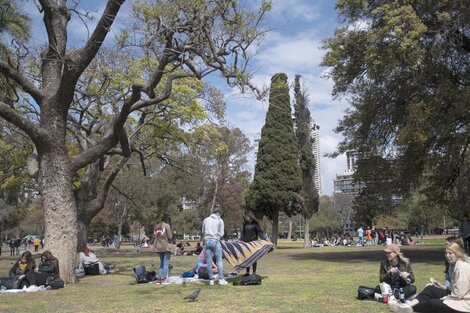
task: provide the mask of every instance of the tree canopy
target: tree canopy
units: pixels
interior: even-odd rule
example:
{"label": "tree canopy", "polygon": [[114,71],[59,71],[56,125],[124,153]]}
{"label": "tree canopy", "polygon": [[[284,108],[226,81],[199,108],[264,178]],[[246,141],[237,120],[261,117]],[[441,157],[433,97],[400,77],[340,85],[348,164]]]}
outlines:
{"label": "tree canopy", "polygon": [[[31,139],[36,149],[37,171],[33,173],[37,179],[44,209],[47,248],[59,258],[60,272],[66,282],[75,282],[75,258],[77,242],[77,200],[73,191],[77,174],[90,164],[103,165],[106,155],[116,153],[128,159],[134,151],[130,139],[133,121],[145,120],[153,116],[149,111],[165,113],[176,82],[188,79],[200,79],[216,71],[233,87],[254,89],[246,66],[251,56],[252,48],[262,39],[264,32],[259,26],[271,3],[262,1],[257,12],[242,6],[235,0],[199,0],[135,1],[125,29],[117,29],[117,37],[110,48],[103,45],[110,35],[125,0],[108,0],[94,28],[82,45],[70,40],[70,22],[72,14],[79,14],[86,28],[91,22],[79,9],[80,3],[48,0],[38,0],[38,11],[29,14],[41,15],[47,39],[43,46],[26,42],[24,48],[9,44],[7,49],[31,52],[13,54],[11,59],[0,58],[0,77],[13,81],[17,86],[15,91],[24,95],[18,99],[0,99],[0,117],[14,125]],[[91,141],[85,136],[72,137],[69,131],[79,125],[80,134],[89,132],[91,128],[97,128]],[[106,66],[100,66],[99,57],[107,49],[112,50]],[[105,113],[96,124],[89,116],[101,110]],[[99,75],[115,75],[121,78],[116,82]],[[186,110],[190,110],[191,101],[188,101]],[[101,97],[92,97],[97,91]],[[80,144],[69,145],[74,140]],[[97,69],[100,73],[88,70]]]}
{"label": "tree canopy", "polygon": [[[336,6],[344,25],[336,30],[334,37],[327,39],[325,43],[326,54],[322,64],[331,67],[329,75],[334,81],[334,95],[347,97],[351,104],[336,130],[346,138],[339,146],[340,153],[352,149],[358,151],[367,161],[368,155],[381,156],[394,162],[393,179],[399,193],[404,194],[419,187],[423,181],[430,181],[427,193],[440,203],[461,211],[468,205],[468,193],[463,195],[462,190],[468,190],[469,180],[459,178],[467,176],[469,162],[470,116],[468,109],[470,89],[470,8],[466,0],[425,1],[371,0],[366,1],[340,0]],[[358,166],[369,166],[366,161]]]}
{"label": "tree canopy", "polygon": [[265,215],[273,222],[273,242],[277,242],[278,215],[281,210],[289,216],[299,212],[303,204],[303,199],[301,195],[302,182],[292,117],[288,83],[286,73],[274,74],[271,80],[269,103],[265,124],[262,129],[256,161],[254,178],[247,196],[247,205],[260,215]]}

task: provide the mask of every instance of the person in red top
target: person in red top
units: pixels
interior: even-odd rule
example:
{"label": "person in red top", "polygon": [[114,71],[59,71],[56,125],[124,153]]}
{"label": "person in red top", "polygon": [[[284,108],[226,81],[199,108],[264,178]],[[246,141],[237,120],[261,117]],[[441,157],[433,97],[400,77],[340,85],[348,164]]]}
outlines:
{"label": "person in red top", "polygon": [[372,244],[372,232],[369,226],[366,230],[365,233],[367,244]]}

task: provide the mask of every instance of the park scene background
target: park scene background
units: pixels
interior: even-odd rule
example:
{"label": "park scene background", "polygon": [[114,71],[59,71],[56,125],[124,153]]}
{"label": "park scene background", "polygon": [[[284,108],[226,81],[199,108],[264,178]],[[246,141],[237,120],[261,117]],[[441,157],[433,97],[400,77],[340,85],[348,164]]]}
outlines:
{"label": "park scene background", "polygon": [[[356,1],[348,0],[308,2],[256,1],[103,1],[101,7],[90,1],[0,1],[0,125],[0,231],[2,240],[39,236],[59,259],[61,276],[67,283],[67,290],[84,288],[87,277],[79,282],[75,276],[76,254],[83,245],[116,235],[125,243],[121,249],[97,248],[99,255],[125,265],[123,284],[142,254],[131,248],[152,237],[153,228],[165,212],[172,215],[176,238],[180,240],[198,238],[202,221],[217,204],[223,208],[227,239],[237,238],[245,211],[252,210],[262,222],[262,227],[278,249],[265,257],[270,279],[278,281],[268,291],[282,290],[280,280],[290,277],[302,281],[308,276],[281,272],[296,266],[312,273],[323,264],[363,262],[373,278],[381,246],[359,247],[371,255],[354,255],[352,247],[327,247],[311,250],[312,241],[323,242],[338,236],[352,239],[359,226],[423,235],[422,243],[408,249],[421,268],[439,278],[442,242],[441,234],[451,232],[468,211],[470,182],[468,178],[469,68],[469,9],[465,1],[443,1],[431,4],[425,1]],[[358,303],[344,291],[341,301],[365,312],[369,304]],[[313,276],[301,289],[305,295],[317,287]],[[363,283],[342,281],[339,275],[336,284],[347,283],[349,293]],[[1,261],[5,271],[14,258],[2,254]],[[267,292],[266,304],[283,297]],[[334,303],[316,295],[313,299],[326,306]],[[340,176],[338,164],[347,163],[348,172]],[[314,147],[319,144],[327,149],[316,155]],[[352,266],[354,275],[362,275],[361,267]],[[325,176],[324,189],[316,178]],[[323,284],[323,295],[333,289]],[[188,268],[184,261],[177,269]],[[419,254],[426,250],[436,254]]]}
{"label": "park scene background", "polygon": [[[261,286],[233,286],[230,281],[228,286],[209,286],[207,282],[176,285],[136,284],[132,268],[139,264],[145,264],[150,271],[152,261],[158,266],[158,257],[149,249],[142,249],[138,252],[131,244],[124,243],[119,250],[112,248],[93,247],[102,262],[117,264],[113,274],[81,277],[78,284],[66,285],[64,289],[17,294],[5,293],[1,294],[0,311],[5,312],[95,312],[98,308],[99,312],[216,312],[254,310],[261,312],[319,312],[338,313],[347,312],[370,313],[382,313],[389,312],[388,305],[375,301],[356,300],[358,286],[375,287],[379,281],[379,263],[385,256],[382,246],[304,248],[302,242],[282,239],[278,243],[278,248],[261,259],[258,264],[258,272],[263,278]],[[416,279],[416,285],[419,291],[429,282],[430,276],[443,281],[444,255],[443,244],[446,236],[427,236],[415,246],[401,247],[404,254],[410,258]],[[171,275],[181,274],[194,266],[196,256],[172,256],[171,261],[172,266]],[[0,270],[3,273],[7,272],[16,258],[2,255]],[[182,299],[193,292],[197,287],[202,289],[196,302],[188,302]],[[225,273],[233,271],[230,265],[224,260]]]}

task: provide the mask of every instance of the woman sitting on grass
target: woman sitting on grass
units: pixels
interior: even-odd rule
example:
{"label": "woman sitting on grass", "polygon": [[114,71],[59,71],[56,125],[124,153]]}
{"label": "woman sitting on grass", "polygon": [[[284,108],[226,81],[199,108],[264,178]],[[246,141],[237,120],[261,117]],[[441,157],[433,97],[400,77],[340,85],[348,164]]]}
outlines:
{"label": "woman sitting on grass", "polygon": [[30,284],[34,286],[46,285],[47,278],[52,274],[56,274],[59,275],[59,261],[50,251],[46,251],[41,254],[41,259],[37,269],[37,271],[31,272],[26,273],[26,277]]}
{"label": "woman sitting on grass", "polygon": [[0,278],[1,285],[7,289],[22,289],[24,286],[35,285],[29,281],[26,274],[29,272],[33,272],[36,266],[34,259],[30,251],[25,251],[17,261],[13,265],[9,272],[9,277]]}
{"label": "woman sitting on grass", "polygon": [[405,312],[409,313],[413,312],[434,313],[455,313],[470,312],[470,263],[468,263],[468,258],[465,252],[458,243],[451,243],[446,246],[445,253],[446,260],[453,268],[451,284],[450,290],[444,285],[431,278],[432,285],[428,285],[423,291],[418,294],[416,298],[406,304],[396,303],[396,302],[388,304],[393,312]]}
{"label": "woman sitting on grass", "polygon": [[[85,246],[79,254],[79,271],[83,272],[86,274],[107,274],[113,267],[114,269],[114,265],[109,265],[109,266],[102,263],[97,257],[95,253],[86,246]],[[85,270],[87,266],[91,265],[93,264],[97,264],[98,268],[98,272],[96,273],[89,273]]]}
{"label": "woman sitting on grass", "polygon": [[[380,283],[386,282],[391,288],[395,295],[400,288],[403,288],[405,298],[409,298],[416,293],[416,288],[413,284],[415,280],[409,259],[404,256],[400,251],[400,247],[395,244],[390,244],[385,247],[384,251],[387,258],[380,263],[380,275],[379,279]],[[380,286],[377,286],[375,291],[380,293]]]}

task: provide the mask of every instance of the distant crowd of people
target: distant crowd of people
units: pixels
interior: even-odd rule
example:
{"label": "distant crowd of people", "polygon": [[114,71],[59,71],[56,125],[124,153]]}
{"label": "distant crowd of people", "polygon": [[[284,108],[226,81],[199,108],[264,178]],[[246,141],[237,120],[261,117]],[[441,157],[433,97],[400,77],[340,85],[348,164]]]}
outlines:
{"label": "distant crowd of people", "polygon": [[20,250],[22,249],[26,251],[34,248],[34,252],[39,252],[39,249],[44,250],[45,240],[38,237],[32,238],[24,237],[26,238],[12,238],[4,240],[0,245],[0,256],[4,247],[8,247],[10,251],[10,256],[20,255]]}

